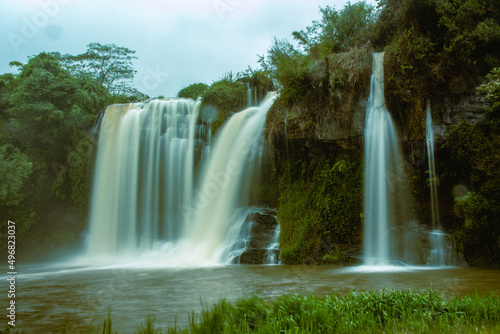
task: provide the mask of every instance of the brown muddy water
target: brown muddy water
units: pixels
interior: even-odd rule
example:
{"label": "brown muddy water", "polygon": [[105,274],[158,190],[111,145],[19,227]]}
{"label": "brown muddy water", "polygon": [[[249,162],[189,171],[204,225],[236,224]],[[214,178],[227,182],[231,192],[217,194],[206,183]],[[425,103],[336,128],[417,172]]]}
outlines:
{"label": "brown muddy water", "polygon": [[[449,298],[476,292],[483,294],[494,292],[500,295],[500,270],[452,267],[440,268],[414,267],[390,267],[378,268],[322,266],[252,265],[230,265],[215,267],[179,268],[129,267],[125,266],[77,267],[39,264],[19,267],[16,279],[16,329],[29,333],[76,333],[92,325],[100,324],[110,308],[114,329],[122,333],[134,333],[148,312],[156,317],[156,326],[164,328],[177,322],[177,326],[184,327],[188,322],[188,313],[201,311],[202,305],[209,306],[223,298],[231,301],[257,294],[269,300],[284,294],[306,294],[323,295],[331,293],[345,293],[355,290],[403,289],[427,290],[431,287]],[[2,309],[6,310],[9,300],[6,292],[2,296]]]}

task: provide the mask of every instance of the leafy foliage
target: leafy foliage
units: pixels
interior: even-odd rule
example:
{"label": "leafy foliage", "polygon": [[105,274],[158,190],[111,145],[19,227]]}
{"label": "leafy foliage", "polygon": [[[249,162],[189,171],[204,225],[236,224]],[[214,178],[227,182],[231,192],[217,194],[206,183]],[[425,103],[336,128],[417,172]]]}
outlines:
{"label": "leafy foliage", "polygon": [[12,118],[14,135],[20,141],[19,145],[44,158],[44,163],[48,165],[55,161],[60,162],[64,160],[69,151],[67,147],[76,145],[83,134],[91,125],[97,113],[107,102],[107,94],[105,89],[93,80],[87,77],[75,78],[61,66],[57,59],[43,52],[23,67],[17,87],[13,91],[10,97],[11,108],[8,110]]}
{"label": "leafy foliage", "polygon": [[265,98],[266,94],[271,91],[275,91],[275,86],[271,77],[271,73],[267,70],[259,69],[261,70],[254,70],[249,66],[246,71],[238,74],[238,81],[245,83],[248,86],[246,87],[251,89],[252,93],[252,104],[257,105],[261,100]]}
{"label": "leafy foliage", "polygon": [[6,74],[0,75],[0,120],[6,116],[7,110],[9,106],[9,95],[13,88],[15,80],[15,78],[13,74],[8,73]]}
{"label": "leafy foliage", "polygon": [[[348,3],[340,12],[331,7],[321,8],[322,19],[304,30],[293,32],[293,38],[298,41],[300,47],[295,47],[290,41],[274,39],[266,57],[262,56],[259,61],[265,71],[270,72],[280,91],[278,103],[288,110],[293,110],[300,123],[296,127],[304,130],[304,136],[311,139],[321,137],[316,130],[322,122],[327,121],[342,129],[348,129],[352,121],[352,114],[361,97],[367,94],[371,67],[371,54],[372,50],[367,41],[368,36],[376,17],[376,10],[365,2]],[[270,123],[274,124],[278,121],[271,110],[269,117]],[[293,114],[287,112],[286,116]]]}
{"label": "leafy foliage", "polygon": [[335,8],[328,6],[320,9],[322,17],[320,21],[313,21],[313,25],[309,27],[304,31],[295,31],[292,35],[306,51],[319,58],[332,53],[344,52],[353,47],[367,42],[368,31],[373,23],[376,16],[375,8],[364,1],[360,1],[352,4],[349,0],[342,10],[336,12]]}
{"label": "leafy foliage", "polygon": [[459,248],[470,263],[483,265],[488,264],[500,265],[500,209],[500,134],[488,124],[472,125],[463,122],[449,135],[448,140],[443,149],[449,152],[447,159],[447,171],[450,178],[458,179],[468,185],[471,189],[466,195],[455,199],[455,214],[460,223],[455,232]]}
{"label": "leafy foliage", "polygon": [[180,90],[177,95],[180,98],[190,98],[194,100],[198,99],[199,97],[203,96],[209,87],[209,86],[203,83],[196,83],[187,86]]}
{"label": "leafy foliage", "polygon": [[[71,226],[64,226],[63,221],[52,222],[49,216],[63,207],[70,207],[74,202],[86,213],[90,190],[91,168],[94,151],[94,145],[88,133],[101,109],[115,99],[105,86],[92,77],[97,77],[97,73],[71,72],[68,68],[68,56],[62,57],[56,53],[43,53],[33,57],[25,64],[12,62],[20,71],[16,74],[5,74],[0,77],[0,126],[2,130],[0,138],[0,169],[4,170],[0,197],[1,218],[5,221],[9,219],[17,222],[19,243],[31,246],[24,249],[47,249],[36,243],[51,240],[51,244],[69,241],[74,242],[81,231],[81,225],[77,222]],[[109,77],[101,76],[103,83],[114,84],[114,80]],[[75,213],[74,218],[83,221],[79,215]],[[25,239],[26,233],[30,234],[30,238]],[[110,71],[118,70],[111,67]],[[71,64],[77,64],[72,59]]]}
{"label": "leafy foliage", "polygon": [[[16,237],[22,239],[24,235],[35,222],[36,213],[32,203],[34,199],[34,194],[30,187],[30,183],[33,179],[33,163],[29,161],[29,157],[11,144],[0,145],[0,219],[5,222],[8,220],[13,220],[17,223],[16,228]],[[0,232],[7,236],[7,225],[2,223]]]}
{"label": "leafy foliage", "polygon": [[355,242],[361,233],[361,227],[362,221],[361,216],[362,208],[361,204],[362,192],[361,169],[359,163],[350,163],[344,160],[340,160],[330,169],[323,170],[319,177],[319,193],[317,198],[320,215],[325,224],[323,235],[328,235],[330,240],[335,243],[340,243],[347,244]]}
{"label": "leafy foliage", "polygon": [[343,262],[349,260],[342,256],[342,246],[359,242],[361,231],[362,193],[361,170],[359,163],[351,163],[344,160],[338,160],[331,168],[328,161],[320,159],[309,162],[297,163],[289,162],[283,167],[283,171],[280,177],[280,192],[278,213],[281,229],[280,239],[281,259],[284,263],[290,264],[335,261]]}
{"label": "leafy foliage", "polygon": [[76,56],[66,55],[62,58],[66,65],[71,72],[77,75],[83,75],[88,76],[96,80],[99,84],[103,86],[110,92],[116,94],[126,93],[132,90],[130,85],[135,75],[136,71],[133,67],[132,61],[138,58],[134,56],[135,52],[125,47],[120,47],[114,44],[108,44],[102,45],[99,43],[91,43],[87,45],[87,52]]}
{"label": "leafy foliage", "polygon": [[500,110],[500,67],[495,67],[487,76],[486,74],[487,83],[484,83],[477,88],[478,92],[486,95],[486,99],[490,101],[491,105],[490,110],[492,118],[496,121],[498,121]]}
{"label": "leafy foliage", "polygon": [[476,52],[477,49],[494,41],[500,42],[500,16],[498,2],[491,0],[482,1],[474,0],[450,1],[452,0],[440,0],[436,2],[436,12],[440,15],[439,22],[439,26],[445,28],[443,50],[445,54],[452,55],[461,60],[466,62],[470,61],[469,57]]}
{"label": "leafy foliage", "polygon": [[215,133],[226,120],[232,112],[240,111],[246,104],[246,88],[244,84],[236,79],[231,72],[225,75],[219,80],[213,83],[205,92],[203,96],[202,113],[207,106],[214,107],[217,111],[217,118],[212,123],[212,131]]}
{"label": "leafy foliage", "polygon": [[0,202],[2,206],[9,206],[18,205],[23,198],[22,188],[28,177],[32,172],[32,164],[29,160],[29,158],[18,149],[11,145],[7,144],[7,145],[0,146]]}
{"label": "leafy foliage", "polygon": [[382,46],[387,44],[385,66],[386,64],[386,97],[389,108],[406,131],[411,139],[423,138],[425,119],[422,105],[425,98],[447,95],[471,94],[478,83],[478,76],[486,74],[493,66],[499,66],[498,53],[494,52],[500,41],[500,10],[496,1],[459,0],[410,0],[402,1],[388,0],[382,2],[383,6],[377,26],[374,41]]}

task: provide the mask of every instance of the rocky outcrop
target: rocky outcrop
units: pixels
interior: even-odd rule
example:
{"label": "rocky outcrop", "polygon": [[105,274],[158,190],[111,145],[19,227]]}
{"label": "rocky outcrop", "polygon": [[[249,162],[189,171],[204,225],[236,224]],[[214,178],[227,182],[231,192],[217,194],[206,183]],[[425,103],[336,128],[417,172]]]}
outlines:
{"label": "rocky outcrop", "polygon": [[244,227],[250,225],[249,241],[246,248],[237,260],[235,261],[241,264],[261,264],[268,263],[268,259],[272,254],[277,263],[279,260],[279,249],[268,249],[272,243],[278,224],[275,210],[267,209],[255,209],[250,211],[244,223]]}

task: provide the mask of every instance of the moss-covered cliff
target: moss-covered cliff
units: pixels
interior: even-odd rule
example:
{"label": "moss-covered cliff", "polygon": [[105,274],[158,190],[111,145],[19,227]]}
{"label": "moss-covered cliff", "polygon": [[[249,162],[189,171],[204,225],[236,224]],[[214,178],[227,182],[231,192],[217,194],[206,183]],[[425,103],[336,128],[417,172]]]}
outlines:
{"label": "moss-covered cliff", "polygon": [[[375,51],[385,51],[385,92],[387,106],[395,122],[401,143],[405,168],[404,172],[412,195],[410,201],[419,225],[431,228],[430,196],[425,134],[425,116],[426,100],[430,98],[437,139],[436,153],[439,202],[442,228],[455,238],[457,253],[463,253],[468,263],[475,265],[500,265],[500,223],[498,214],[500,149],[498,143],[498,79],[493,73],[486,79],[486,74],[500,64],[498,52],[500,45],[500,8],[492,1],[388,1],[381,1],[379,15],[362,17],[371,29],[349,30],[352,45],[343,44],[346,35],[331,35],[345,28],[343,18],[355,19],[351,14],[361,8],[349,4],[335,15],[333,8],[322,9],[322,20],[314,23],[313,27],[293,34],[302,48],[297,49],[285,41],[275,41],[269,52],[266,65],[280,85],[282,94],[268,114],[265,133],[274,159],[265,182],[274,194],[282,231],[281,238],[282,260],[286,263],[300,263],[355,262],[360,255],[362,228],[362,157],[364,120],[371,68],[371,54]],[[476,90],[483,82],[491,82],[490,87]]]}

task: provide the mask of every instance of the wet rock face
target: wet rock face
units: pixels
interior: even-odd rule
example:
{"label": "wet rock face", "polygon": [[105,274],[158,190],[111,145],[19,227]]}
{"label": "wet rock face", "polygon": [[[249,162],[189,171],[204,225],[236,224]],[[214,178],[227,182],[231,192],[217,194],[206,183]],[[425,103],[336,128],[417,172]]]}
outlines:
{"label": "wet rock face", "polygon": [[434,132],[438,141],[446,138],[450,129],[457,124],[463,121],[471,123],[476,123],[486,119],[489,106],[483,95],[468,94],[454,99],[451,97],[446,97],[439,99],[432,100],[431,102],[434,118],[435,116]]}
{"label": "wet rock face", "polygon": [[272,240],[277,225],[277,221],[275,216],[270,214],[255,212],[246,219],[251,219],[253,223],[251,231],[251,238],[249,244],[249,248],[260,249],[264,249],[268,247]]}
{"label": "wet rock face", "polygon": [[[240,258],[240,264],[263,264],[267,263],[267,259],[269,255],[268,250],[264,249],[249,248],[243,253],[242,254]],[[276,259],[279,260],[279,256],[280,252],[279,250],[271,250],[274,254]]]}
{"label": "wet rock face", "polygon": [[[260,209],[249,213],[244,224],[251,224],[250,239],[247,249],[242,253],[239,259],[239,264],[262,264],[267,263],[268,256],[271,254],[268,248],[271,244],[278,224],[276,217],[276,211],[269,209]],[[279,250],[272,250],[276,259],[279,259]]]}

